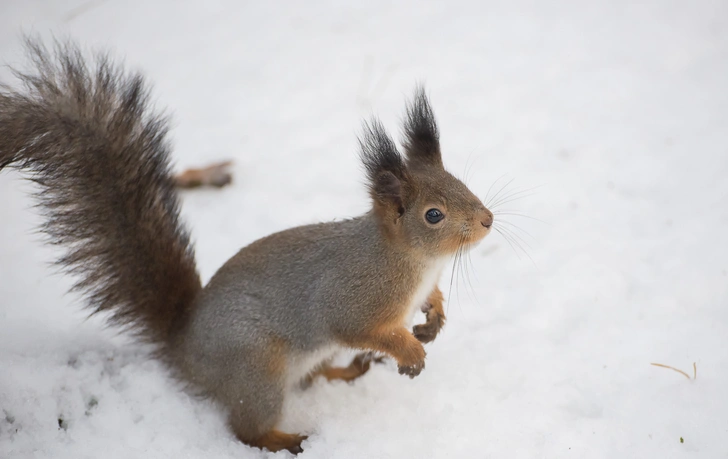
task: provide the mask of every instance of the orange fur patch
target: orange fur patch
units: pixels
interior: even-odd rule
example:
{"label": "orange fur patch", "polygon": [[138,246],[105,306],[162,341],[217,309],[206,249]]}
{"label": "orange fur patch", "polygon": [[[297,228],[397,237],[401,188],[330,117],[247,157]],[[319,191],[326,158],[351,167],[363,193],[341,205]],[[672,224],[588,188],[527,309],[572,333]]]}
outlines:
{"label": "orange fur patch", "polygon": [[267,449],[272,452],[287,450],[293,454],[297,454],[303,451],[300,445],[307,437],[302,435],[285,433],[277,430],[271,430],[257,439],[247,442],[245,442],[251,446]]}

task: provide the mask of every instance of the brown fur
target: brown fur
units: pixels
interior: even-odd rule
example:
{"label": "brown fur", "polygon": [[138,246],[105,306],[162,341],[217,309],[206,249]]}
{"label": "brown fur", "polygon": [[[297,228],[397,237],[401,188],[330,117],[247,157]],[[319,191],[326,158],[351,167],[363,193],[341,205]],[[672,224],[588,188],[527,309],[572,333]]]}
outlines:
{"label": "brown fur", "polygon": [[413,336],[411,332],[404,327],[390,324],[382,325],[363,335],[350,340],[344,344],[354,348],[358,348],[371,350],[387,354],[391,356],[397,361],[400,374],[406,374],[411,377],[417,376],[425,367],[425,359],[426,353],[421,343]]}
{"label": "brown fur", "polygon": [[283,433],[277,430],[272,430],[257,438],[251,440],[240,438],[241,441],[255,447],[267,449],[272,452],[287,450],[293,454],[298,454],[302,452],[301,443],[309,437],[303,435]]}
{"label": "brown fur", "polygon": [[180,188],[195,188],[205,186],[220,188],[232,183],[232,176],[228,169],[231,164],[231,160],[219,163],[212,164],[202,168],[192,169],[188,169],[179,174],[175,178],[176,186]]}
{"label": "brown fur", "polygon": [[350,382],[366,374],[369,370],[372,362],[377,363],[383,362],[383,357],[377,356],[370,352],[357,354],[348,367],[331,367],[328,363],[324,364],[307,378],[306,385],[310,384],[315,377],[320,376],[326,377],[327,381],[340,380]]}
{"label": "brown fur", "polygon": [[428,343],[434,340],[445,324],[446,319],[443,307],[444,299],[442,292],[436,287],[428,298],[427,303],[423,306],[422,310],[426,315],[426,323],[413,326],[413,334],[421,343]]}
{"label": "brown fur", "polygon": [[[445,322],[437,279],[445,259],[466,249],[489,233],[493,217],[476,196],[443,168],[437,126],[425,93],[420,87],[406,110],[404,156],[377,120],[367,125],[361,141],[361,158],[367,172],[372,211],[354,219],[293,228],[255,241],[225,263],[202,290],[188,233],[180,221],[164,120],[150,112],[141,76],[124,72],[99,56],[94,69],[88,68],[76,46],[58,45],[53,55],[32,41],[28,45],[35,73],[17,73],[26,91],[0,89],[0,168],[9,165],[28,172],[41,189],[39,197],[47,222],[44,228],[52,243],[64,246],[67,251],[57,264],[78,277],[75,288],[83,292],[93,312],[110,311],[112,323],[129,326],[144,339],[158,345],[158,354],[184,383],[226,407],[230,429],[244,443],[274,451],[286,449],[297,454],[304,436],[277,431],[290,380],[304,378],[337,345],[390,355],[397,361],[400,373],[413,377],[423,371],[426,355],[422,342],[432,341]],[[321,375],[350,381],[366,372],[370,361],[356,360],[347,369],[321,368]],[[427,322],[410,331],[407,321],[413,309],[427,300]],[[440,220],[427,219],[430,209],[442,211]]]}
{"label": "brown fur", "polygon": [[98,66],[91,75],[78,49],[70,45],[58,45],[54,56],[38,44],[28,40],[27,46],[36,68],[36,74],[15,72],[28,90],[24,94],[5,88],[0,93],[0,168],[8,165],[31,172],[32,179],[41,187],[38,196],[47,221],[42,227],[52,243],[65,245],[68,251],[56,262],[62,269],[78,277],[73,289],[85,293],[91,312],[111,311],[111,321],[130,328],[144,339],[156,343],[163,352],[171,330],[185,322],[193,301],[201,289],[188,232],[179,221],[179,206],[169,163],[169,149],[165,140],[166,120],[148,112],[148,95],[140,75],[125,73],[111,64],[104,55],[97,58]]}

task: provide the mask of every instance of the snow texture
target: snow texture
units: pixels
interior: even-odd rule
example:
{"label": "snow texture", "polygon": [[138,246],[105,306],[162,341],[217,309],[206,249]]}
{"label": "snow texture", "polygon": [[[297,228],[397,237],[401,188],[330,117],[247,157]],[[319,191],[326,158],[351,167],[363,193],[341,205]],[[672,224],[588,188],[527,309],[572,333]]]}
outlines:
{"label": "snow texture", "polygon": [[[495,232],[472,253],[467,276],[443,277],[449,321],[441,336],[428,346],[427,369],[414,380],[398,375],[394,363],[379,365],[355,384],[319,382],[287,401],[283,429],[311,434],[302,457],[452,458],[633,458],[728,457],[728,108],[728,3],[724,1],[390,2],[283,2],[98,0],[78,1],[6,0],[0,3],[0,60],[22,66],[20,31],[74,38],[90,48],[110,49],[153,82],[156,102],[173,114],[174,155],[179,168],[234,158],[235,183],[226,189],[184,192],[184,217],[192,228],[204,280],[241,247],[266,234],[295,225],[358,215],[368,207],[354,139],[362,118],[376,112],[396,134],[404,103],[417,81],[425,81],[440,124],[445,165],[482,197],[508,183],[500,195],[525,189],[524,198],[500,205],[503,228],[522,232],[528,257]],[[0,458],[231,458],[268,456],[235,441],[216,406],[187,396],[147,354],[148,350],[86,315],[76,294],[64,294],[72,279],[53,274],[54,249],[43,246],[28,182],[6,171],[0,183]],[[696,381],[651,363],[671,365],[691,373],[697,362]]]}

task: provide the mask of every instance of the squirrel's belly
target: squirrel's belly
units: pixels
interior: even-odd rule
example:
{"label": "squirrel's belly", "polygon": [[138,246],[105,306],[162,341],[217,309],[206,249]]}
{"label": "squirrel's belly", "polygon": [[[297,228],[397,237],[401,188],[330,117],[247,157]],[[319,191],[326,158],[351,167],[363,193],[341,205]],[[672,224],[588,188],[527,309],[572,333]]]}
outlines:
{"label": "squirrel's belly", "polygon": [[437,286],[442,272],[449,260],[449,257],[444,257],[435,261],[429,266],[422,271],[420,282],[411,298],[407,313],[405,326],[411,324],[415,315],[422,307],[426,302],[429,296]]}
{"label": "squirrel's belly", "polygon": [[305,352],[295,351],[287,357],[287,367],[286,382],[289,387],[297,385],[305,378],[324,363],[332,359],[336,353],[344,348],[337,344],[329,344],[310,352]]}

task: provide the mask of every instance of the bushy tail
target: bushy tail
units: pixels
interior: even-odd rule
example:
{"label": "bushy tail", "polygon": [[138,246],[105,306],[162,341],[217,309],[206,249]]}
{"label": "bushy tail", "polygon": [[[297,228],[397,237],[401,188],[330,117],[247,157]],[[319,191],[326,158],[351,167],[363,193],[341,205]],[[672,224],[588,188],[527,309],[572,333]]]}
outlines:
{"label": "bushy tail", "polygon": [[163,345],[167,343],[171,332],[185,320],[201,287],[188,232],[179,221],[179,206],[170,169],[166,121],[148,110],[148,92],[140,75],[127,73],[103,56],[97,56],[89,68],[77,46],[57,43],[51,52],[36,42],[26,39],[26,48],[35,68],[28,72],[14,72],[25,88],[15,91],[6,86],[0,87],[0,170],[7,165],[30,172],[30,178],[40,186],[38,197],[47,220],[42,229],[54,243],[68,249],[56,263],[79,278],[73,289],[83,291],[93,312],[110,311],[112,323],[131,327],[145,339]]}

